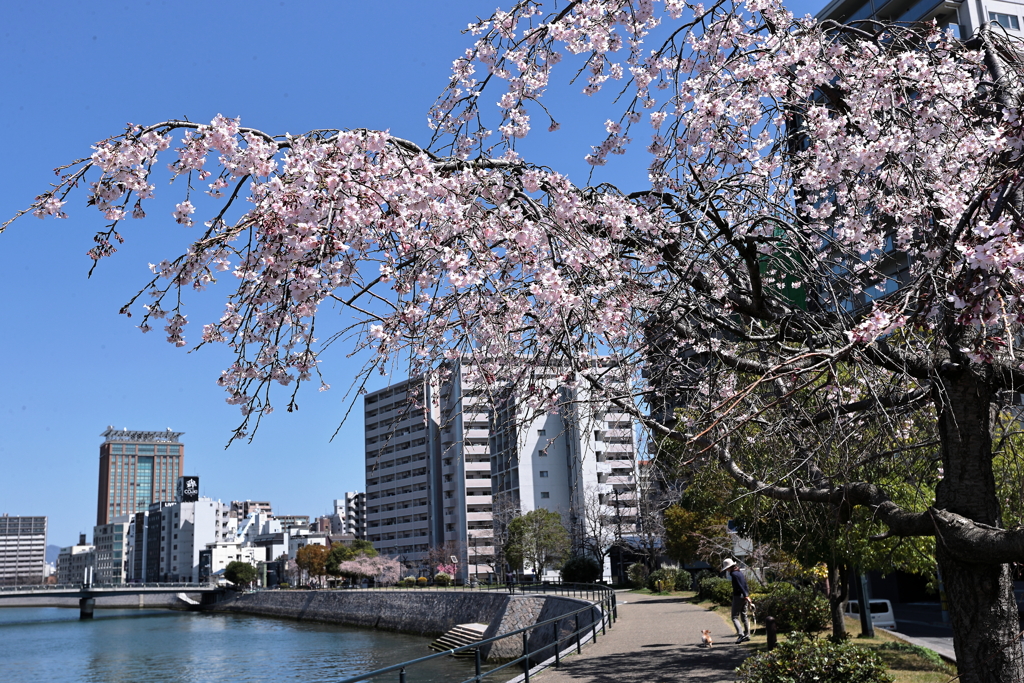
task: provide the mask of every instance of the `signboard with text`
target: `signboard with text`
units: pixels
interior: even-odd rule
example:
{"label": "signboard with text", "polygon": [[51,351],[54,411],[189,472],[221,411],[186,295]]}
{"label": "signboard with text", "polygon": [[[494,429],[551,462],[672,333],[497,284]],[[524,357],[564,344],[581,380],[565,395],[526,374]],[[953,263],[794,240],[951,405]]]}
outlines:
{"label": "signboard with text", "polygon": [[199,498],[199,484],[197,476],[185,476],[179,478],[177,483],[176,500],[180,502],[196,502]]}

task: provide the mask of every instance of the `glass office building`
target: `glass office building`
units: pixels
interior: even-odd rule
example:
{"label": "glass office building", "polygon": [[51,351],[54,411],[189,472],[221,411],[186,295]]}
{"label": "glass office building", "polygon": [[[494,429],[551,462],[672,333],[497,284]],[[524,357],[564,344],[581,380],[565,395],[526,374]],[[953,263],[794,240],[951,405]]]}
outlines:
{"label": "glass office building", "polygon": [[147,510],[152,503],[174,500],[177,479],[183,475],[184,446],[178,439],[184,432],[162,431],[136,431],[125,429],[119,430],[111,426],[102,435],[106,440],[100,445],[100,462],[97,525],[109,524],[113,518]]}

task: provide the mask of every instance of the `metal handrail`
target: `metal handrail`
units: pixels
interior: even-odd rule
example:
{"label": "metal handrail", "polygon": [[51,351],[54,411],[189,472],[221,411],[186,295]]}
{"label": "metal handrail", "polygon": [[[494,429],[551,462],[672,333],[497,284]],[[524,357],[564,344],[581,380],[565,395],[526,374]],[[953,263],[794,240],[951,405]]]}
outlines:
{"label": "metal handrail", "polygon": [[[596,597],[591,604],[560,616],[468,645],[458,647],[343,679],[337,683],[355,683],[388,673],[399,671],[398,683],[406,683],[406,668],[442,657],[470,650],[475,651],[475,675],[467,679],[463,683],[478,682],[492,674],[520,663],[524,666],[526,683],[530,677],[530,658],[533,653],[529,651],[528,642],[529,632],[554,623],[555,639],[552,645],[545,645],[540,651],[554,647],[555,666],[560,666],[561,643],[574,640],[577,652],[581,651],[582,635],[589,630],[595,643],[599,620],[602,635],[613,625],[616,615],[615,592],[611,587],[592,584],[528,584],[518,586],[524,590],[538,588],[543,592],[563,592]],[[482,673],[480,647],[520,634],[523,639],[523,655]],[[565,637],[559,637],[557,623],[569,618],[574,618],[575,629]],[[580,613],[599,611],[591,623],[581,628],[579,622]]]}
{"label": "metal handrail", "polygon": [[196,583],[174,582],[172,583],[142,583],[102,584],[98,583],[86,584],[81,583],[65,584],[29,584],[10,586],[0,586],[0,592],[43,591],[78,590],[86,589],[93,590],[128,590],[152,588],[168,589],[172,588],[183,589],[214,589],[218,587],[215,583]]}

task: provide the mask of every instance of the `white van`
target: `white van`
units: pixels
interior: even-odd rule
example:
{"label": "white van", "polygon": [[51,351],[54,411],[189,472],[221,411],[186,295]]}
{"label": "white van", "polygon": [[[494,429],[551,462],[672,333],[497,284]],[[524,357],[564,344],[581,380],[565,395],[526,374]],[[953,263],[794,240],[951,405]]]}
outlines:
{"label": "white van", "polygon": [[[889,600],[879,599],[870,599],[869,606],[874,627],[891,630],[896,630],[896,623],[891,603]],[[845,614],[852,618],[859,619],[859,602],[855,600],[849,600],[846,605]]]}

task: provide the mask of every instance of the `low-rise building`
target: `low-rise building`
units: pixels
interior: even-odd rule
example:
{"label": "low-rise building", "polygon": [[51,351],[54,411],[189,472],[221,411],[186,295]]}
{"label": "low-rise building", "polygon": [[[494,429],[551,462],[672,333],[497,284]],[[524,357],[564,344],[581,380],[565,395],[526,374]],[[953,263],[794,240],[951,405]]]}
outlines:
{"label": "low-rise building", "polygon": [[85,534],[81,534],[77,545],[61,548],[58,555],[56,568],[57,572],[57,584],[91,584],[94,569],[95,555],[95,547],[87,543]]}

